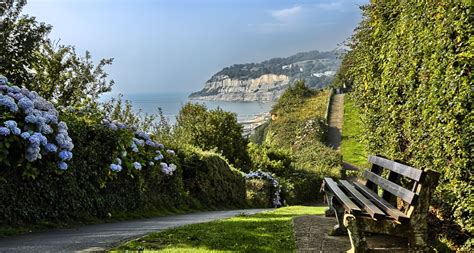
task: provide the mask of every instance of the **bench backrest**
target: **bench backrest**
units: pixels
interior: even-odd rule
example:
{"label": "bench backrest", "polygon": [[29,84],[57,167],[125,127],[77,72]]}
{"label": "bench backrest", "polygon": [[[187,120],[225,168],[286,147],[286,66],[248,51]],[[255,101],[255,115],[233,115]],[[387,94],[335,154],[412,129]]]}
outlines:
{"label": "bench backrest", "polygon": [[[432,189],[427,189],[430,187],[435,187],[432,181],[437,179],[437,172],[434,176],[430,170],[430,173],[413,167],[378,156],[369,156],[369,161],[372,165],[371,169],[364,171],[363,177],[367,180],[365,186],[380,196],[386,201],[396,207],[407,216],[410,217],[418,204],[419,204],[420,198],[424,196],[424,192],[428,190],[430,193]],[[421,201],[430,201],[422,199]],[[427,207],[423,206],[423,210]],[[430,196],[431,194],[426,195]]]}

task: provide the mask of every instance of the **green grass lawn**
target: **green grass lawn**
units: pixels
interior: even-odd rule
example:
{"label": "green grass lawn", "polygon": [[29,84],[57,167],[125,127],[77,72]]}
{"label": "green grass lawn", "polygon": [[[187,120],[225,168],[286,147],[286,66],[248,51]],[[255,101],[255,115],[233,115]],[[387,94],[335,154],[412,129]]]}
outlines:
{"label": "green grass lawn", "polygon": [[130,242],[111,250],[111,252],[124,251],[137,251],[150,252],[154,251],[169,252],[233,252],[237,251],[242,252],[291,252],[296,249],[295,240],[293,233],[292,222],[293,217],[305,215],[323,214],[325,207],[294,206],[290,206],[263,213],[248,216],[242,215],[232,218],[207,223],[195,224],[167,230],[158,233],[154,233],[142,238]]}
{"label": "green grass lawn", "polygon": [[344,116],[342,134],[341,152],[343,156],[343,160],[356,166],[360,168],[364,168],[368,166],[367,157],[368,153],[366,147],[361,140],[364,133],[363,130],[363,121],[362,123],[360,112],[356,106],[354,101],[350,93],[345,95],[344,100]]}

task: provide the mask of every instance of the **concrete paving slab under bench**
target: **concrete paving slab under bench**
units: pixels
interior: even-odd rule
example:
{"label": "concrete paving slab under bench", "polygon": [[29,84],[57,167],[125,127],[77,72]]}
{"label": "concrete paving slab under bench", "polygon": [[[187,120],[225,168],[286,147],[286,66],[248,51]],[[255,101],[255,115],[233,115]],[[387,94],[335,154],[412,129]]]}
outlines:
{"label": "concrete paving slab under bench", "polygon": [[[313,252],[324,253],[350,252],[351,246],[350,241],[348,236],[329,236],[328,234],[333,228],[337,221],[334,217],[325,217],[321,215],[311,215],[307,216],[294,217],[293,224],[298,252],[305,253]],[[376,234],[367,237],[367,243],[370,249],[369,252],[382,252],[389,253],[407,252],[407,242],[406,238],[397,237],[385,235],[374,235]]]}
{"label": "concrete paving slab under bench", "polygon": [[295,217],[293,220],[293,224],[298,252],[306,253],[312,252],[335,253],[348,251],[351,247],[350,241],[348,236],[329,236],[328,234],[337,222],[335,218],[321,216],[319,215],[311,215],[307,216]]}

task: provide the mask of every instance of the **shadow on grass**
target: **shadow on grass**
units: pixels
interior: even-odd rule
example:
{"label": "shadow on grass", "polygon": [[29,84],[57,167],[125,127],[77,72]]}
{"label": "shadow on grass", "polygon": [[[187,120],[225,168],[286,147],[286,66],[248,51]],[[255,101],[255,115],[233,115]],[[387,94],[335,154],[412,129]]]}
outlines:
{"label": "shadow on grass", "polygon": [[188,225],[183,227],[167,230],[159,233],[155,233],[117,248],[118,251],[129,250],[163,250],[167,252],[194,252],[217,251],[261,252],[290,252],[295,250],[296,248],[292,225],[291,225],[293,217],[304,215],[322,215],[320,207],[314,208],[318,212],[309,212],[305,211],[297,213],[288,213],[276,211],[249,216],[243,215],[229,219],[199,224]]}

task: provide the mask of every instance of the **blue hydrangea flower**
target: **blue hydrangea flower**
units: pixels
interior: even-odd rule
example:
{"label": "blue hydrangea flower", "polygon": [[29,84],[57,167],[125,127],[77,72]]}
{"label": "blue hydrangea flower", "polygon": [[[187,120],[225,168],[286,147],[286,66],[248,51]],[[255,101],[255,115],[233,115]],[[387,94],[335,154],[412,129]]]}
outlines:
{"label": "blue hydrangea flower", "polygon": [[72,139],[65,133],[60,133],[56,135],[56,141],[60,148],[68,150],[72,150],[74,146],[72,142]]}
{"label": "blue hydrangea flower", "polygon": [[155,165],[153,161],[150,161],[149,164],[150,166],[154,166]]}
{"label": "blue hydrangea flower", "polygon": [[19,100],[24,97],[24,95],[20,93],[13,93],[9,92],[7,95],[13,98],[18,101]]}
{"label": "blue hydrangea flower", "polygon": [[138,148],[135,142],[132,141],[131,146],[133,152],[139,152]]}
{"label": "blue hydrangea flower", "polygon": [[169,153],[167,154],[175,155],[175,151],[173,150],[168,149],[166,152]]}
{"label": "blue hydrangea flower", "polygon": [[18,125],[16,121],[12,120],[8,120],[4,122],[4,125],[11,130],[15,128],[17,128]]}
{"label": "blue hydrangea flower", "polygon": [[140,170],[142,169],[142,165],[138,162],[134,162],[133,165],[135,169]]}
{"label": "blue hydrangea flower", "polygon": [[9,131],[11,130],[6,127],[0,127],[0,135],[2,136],[6,136],[10,135],[11,132]]}
{"label": "blue hydrangea flower", "polygon": [[117,123],[118,128],[123,130],[124,129],[128,128],[127,127],[125,124],[118,122],[120,123]]}
{"label": "blue hydrangea flower", "polygon": [[23,97],[18,101],[18,105],[25,113],[29,113],[34,108],[34,104],[29,98],[25,97]]}
{"label": "blue hydrangea flower", "polygon": [[21,89],[17,86],[11,86],[7,88],[7,91],[13,93],[17,93],[21,92]]}
{"label": "blue hydrangea flower", "polygon": [[45,149],[47,152],[52,153],[56,153],[58,149],[59,148],[55,145],[51,143],[47,143],[49,144],[46,144]]}
{"label": "blue hydrangea flower", "polygon": [[68,169],[68,167],[67,163],[63,162],[65,161],[60,161],[59,163],[58,161],[58,165],[57,163],[59,169],[64,170],[64,171]]}
{"label": "blue hydrangea flower", "polygon": [[108,126],[108,128],[114,131],[116,131],[118,128],[116,124],[112,123],[111,122]]}
{"label": "blue hydrangea flower", "polygon": [[58,130],[68,130],[67,124],[64,122],[62,121],[58,123]]}
{"label": "blue hydrangea flower", "polygon": [[45,146],[48,142],[46,137],[40,133],[36,132],[37,133],[33,133],[29,138],[29,142],[34,144],[37,145],[41,144],[41,145]]}
{"label": "blue hydrangea flower", "polygon": [[30,133],[28,132],[23,132],[23,134],[22,132],[20,136],[24,139],[29,139],[30,135]]}
{"label": "blue hydrangea flower", "polygon": [[173,173],[176,169],[176,165],[172,164],[169,165],[163,162],[161,164],[160,162],[161,169],[164,174],[168,175],[172,175]]}
{"label": "blue hydrangea flower", "polygon": [[110,167],[111,170],[116,172],[120,172],[122,170],[122,166],[117,164],[111,164]]}
{"label": "blue hydrangea flower", "polygon": [[32,162],[40,158],[40,149],[39,144],[36,144],[32,143],[27,147],[25,157],[28,161]]}
{"label": "blue hydrangea flower", "polygon": [[133,138],[134,143],[135,143],[139,146],[144,146],[145,145],[145,141],[144,140],[136,139],[138,138]]}
{"label": "blue hydrangea flower", "polygon": [[51,128],[52,127],[46,124],[43,124],[41,127],[41,133],[47,135],[51,134],[52,132],[53,134],[53,129]]}
{"label": "blue hydrangea flower", "polygon": [[72,159],[73,154],[72,153],[72,152],[65,150],[61,150],[63,151],[60,151],[58,155],[61,160],[66,161]]}
{"label": "blue hydrangea flower", "polygon": [[17,127],[14,128],[10,131],[15,135],[20,135],[21,133],[21,129]]}
{"label": "blue hydrangea flower", "polygon": [[32,144],[39,146],[41,143],[41,139],[36,133],[32,135],[29,138],[29,142]]}
{"label": "blue hydrangea flower", "polygon": [[27,115],[25,118],[25,122],[28,123],[36,124],[37,122],[37,117],[33,115]]}
{"label": "blue hydrangea flower", "polygon": [[162,149],[166,148],[165,147],[163,144],[159,143],[157,145],[158,148]]}
{"label": "blue hydrangea flower", "polygon": [[64,127],[59,127],[58,121],[58,117],[56,115],[49,113],[48,113],[44,116],[45,120],[45,123],[50,124],[58,124],[58,130],[61,131],[61,130],[66,131],[68,130],[67,125]]}
{"label": "blue hydrangea flower", "polygon": [[141,139],[148,140],[150,139],[150,135],[142,131],[139,131],[135,133],[137,137],[140,137]]}
{"label": "blue hydrangea flower", "polygon": [[10,112],[16,113],[18,111],[18,107],[13,98],[9,97],[10,96],[5,96],[0,94],[0,105],[1,105],[9,109]]}
{"label": "blue hydrangea flower", "polygon": [[157,155],[159,156],[154,157],[154,160],[157,161],[162,160],[164,158],[162,154]]}

